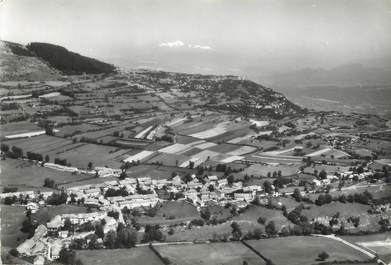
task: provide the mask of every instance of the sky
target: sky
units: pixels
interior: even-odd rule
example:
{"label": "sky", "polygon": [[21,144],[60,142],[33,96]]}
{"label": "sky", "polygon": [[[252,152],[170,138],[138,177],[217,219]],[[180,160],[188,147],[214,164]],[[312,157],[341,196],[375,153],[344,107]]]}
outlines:
{"label": "sky", "polygon": [[26,44],[30,42],[47,42],[61,45],[73,51],[117,64],[124,67],[136,67],[145,66],[173,70],[196,72],[238,72],[244,75],[246,71],[281,71],[311,67],[334,67],[346,63],[375,61],[384,58],[390,58],[391,36],[391,0],[81,0],[3,0],[0,4],[0,39]]}

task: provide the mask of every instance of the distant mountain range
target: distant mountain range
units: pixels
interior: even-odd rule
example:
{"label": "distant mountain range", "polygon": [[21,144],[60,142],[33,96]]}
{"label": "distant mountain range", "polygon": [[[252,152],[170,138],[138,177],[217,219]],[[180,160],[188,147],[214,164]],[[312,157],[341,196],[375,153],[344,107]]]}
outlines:
{"label": "distant mountain range", "polygon": [[332,86],[365,86],[369,85],[374,86],[380,86],[391,85],[391,68],[371,67],[367,67],[357,63],[358,64],[352,64],[344,65],[330,69],[319,69],[309,68],[283,73],[275,74],[270,78],[269,82],[273,85],[286,88],[291,87],[307,87],[331,85]]}
{"label": "distant mountain range", "polygon": [[51,44],[34,42],[24,46],[20,44],[4,41],[0,41],[0,80],[6,81],[19,80],[44,80],[57,79],[61,74],[72,75],[88,74],[111,73],[115,72],[116,68],[112,65],[69,51],[65,48],[60,46]]}

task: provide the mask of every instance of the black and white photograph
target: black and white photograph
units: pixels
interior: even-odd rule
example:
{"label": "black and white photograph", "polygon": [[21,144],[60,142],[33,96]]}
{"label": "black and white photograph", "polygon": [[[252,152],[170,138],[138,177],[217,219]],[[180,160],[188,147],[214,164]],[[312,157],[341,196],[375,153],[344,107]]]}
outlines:
{"label": "black and white photograph", "polygon": [[0,0],[0,264],[15,265],[391,265],[391,0]]}

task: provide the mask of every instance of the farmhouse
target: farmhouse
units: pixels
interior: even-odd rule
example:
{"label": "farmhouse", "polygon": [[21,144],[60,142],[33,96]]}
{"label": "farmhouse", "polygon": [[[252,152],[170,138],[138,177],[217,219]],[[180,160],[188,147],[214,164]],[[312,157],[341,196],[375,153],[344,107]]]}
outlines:
{"label": "farmhouse", "polygon": [[47,228],[43,225],[41,225],[36,228],[33,238],[28,239],[17,247],[17,250],[20,254],[29,256],[34,255],[38,252],[42,252],[44,246],[43,245],[40,241],[47,233]]}
{"label": "farmhouse", "polygon": [[250,202],[254,200],[254,198],[255,198],[253,193],[234,193],[234,198],[237,200],[243,200],[247,202]]}

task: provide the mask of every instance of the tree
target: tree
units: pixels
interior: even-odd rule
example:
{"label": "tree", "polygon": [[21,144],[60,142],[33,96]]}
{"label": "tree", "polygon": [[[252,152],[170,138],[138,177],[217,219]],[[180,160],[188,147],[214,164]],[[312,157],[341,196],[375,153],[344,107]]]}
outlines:
{"label": "tree", "polygon": [[231,185],[233,184],[234,180],[234,179],[233,175],[230,175],[227,179],[228,184]]}
{"label": "tree", "polygon": [[302,200],[302,196],[300,191],[297,187],[296,189],[295,187],[292,197],[295,198],[296,201],[299,202]]}
{"label": "tree", "polygon": [[261,225],[265,224],[266,220],[265,218],[261,217],[260,217],[257,219],[258,223],[263,224]]}
{"label": "tree", "polygon": [[76,254],[74,250],[69,250],[65,248],[62,248],[59,253],[59,261],[65,264],[67,264],[71,265],[75,264],[75,258]]}
{"label": "tree", "polygon": [[19,256],[19,252],[14,248],[10,250],[9,253],[11,255],[15,257],[18,257]]}
{"label": "tree", "polygon": [[105,243],[106,247],[110,249],[114,249],[115,247],[116,237],[116,233],[113,231],[109,231],[106,236]]}
{"label": "tree", "polygon": [[54,136],[54,134],[53,125],[52,125],[48,123],[45,125],[45,134],[50,136]]}
{"label": "tree", "polygon": [[318,258],[320,261],[324,261],[329,258],[329,254],[327,252],[323,251],[324,252],[319,253]]}
{"label": "tree", "polygon": [[17,200],[17,197],[15,196],[8,196],[10,197],[6,197],[4,200],[4,204],[6,205],[10,205],[14,204]]}
{"label": "tree", "polygon": [[146,225],[145,230],[144,236],[142,240],[142,242],[147,243],[145,242],[159,241],[163,241],[164,239],[163,233],[159,230],[159,226],[157,225]]}
{"label": "tree", "polygon": [[23,150],[21,148],[14,146],[13,145],[11,149],[12,151],[12,152],[16,158],[20,158],[23,157]]}
{"label": "tree", "polygon": [[263,238],[262,237],[263,232],[262,229],[258,228],[257,228],[255,229],[254,229],[253,233],[253,237],[258,240],[259,239]]}
{"label": "tree", "polygon": [[95,227],[95,233],[98,237],[99,238],[105,239],[104,238],[105,234],[104,233],[103,225],[101,224],[97,224]]}
{"label": "tree", "polygon": [[73,226],[69,218],[66,218],[64,222],[63,228],[66,230],[71,230]]}
{"label": "tree", "polygon": [[49,155],[46,155],[45,157],[45,161],[47,164],[50,160],[50,159]]}
{"label": "tree", "polygon": [[175,232],[173,228],[170,228],[168,232],[169,235],[173,235]]}
{"label": "tree", "polygon": [[326,200],[325,195],[321,194],[320,194],[316,200],[316,202],[315,200],[316,205],[321,206],[326,203]]}
{"label": "tree", "polygon": [[266,193],[271,193],[273,191],[272,184],[271,185],[270,181],[266,180],[263,184],[264,189]]}
{"label": "tree", "polygon": [[112,217],[117,220],[119,219],[119,213],[115,211],[110,211],[107,213],[107,217],[108,216]]}
{"label": "tree", "polygon": [[277,234],[278,232],[275,226],[275,225],[274,221],[270,221],[266,226],[265,228],[265,232],[268,234],[273,236]]}
{"label": "tree", "polygon": [[200,213],[200,215],[203,219],[208,220],[210,219],[211,215],[209,208],[204,209],[206,210],[201,210]]}
{"label": "tree", "polygon": [[93,167],[93,164],[90,160],[90,162],[88,162],[88,168],[90,171]]}
{"label": "tree", "polygon": [[240,240],[241,236],[242,236],[242,232],[240,227],[238,223],[234,222],[231,223],[232,232],[232,236],[234,240]]}
{"label": "tree", "polygon": [[120,180],[122,180],[128,177],[127,176],[127,175],[125,171],[122,171],[119,177]]}
{"label": "tree", "polygon": [[1,150],[3,152],[8,152],[9,150],[9,146],[7,144],[1,143],[0,151]]}
{"label": "tree", "polygon": [[327,175],[326,171],[322,169],[318,176],[320,179],[326,179],[327,177]]}
{"label": "tree", "polygon": [[27,234],[29,239],[30,238],[34,235],[35,230],[37,226],[29,219],[25,219],[22,224],[22,228],[21,229],[22,232]]}
{"label": "tree", "polygon": [[55,184],[54,180],[48,179],[50,178],[45,178],[43,187],[54,188]]}

